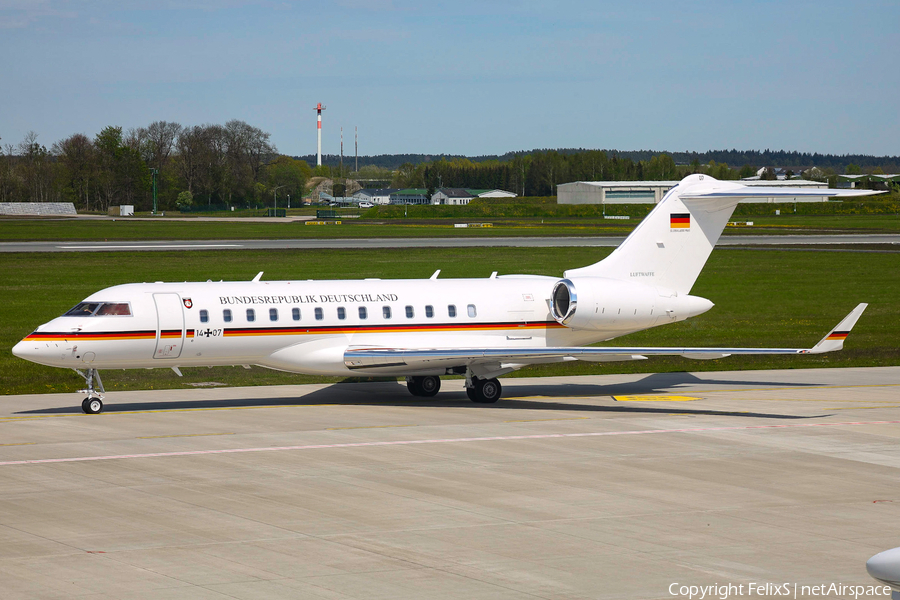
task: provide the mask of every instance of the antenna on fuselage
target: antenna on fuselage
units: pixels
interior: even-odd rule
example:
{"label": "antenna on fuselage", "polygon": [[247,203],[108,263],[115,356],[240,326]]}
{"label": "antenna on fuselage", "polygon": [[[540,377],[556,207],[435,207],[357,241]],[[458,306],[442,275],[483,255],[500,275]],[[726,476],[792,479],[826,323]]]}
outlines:
{"label": "antenna on fuselage", "polygon": [[258,282],[260,281],[262,276],[263,276],[263,271],[260,271],[252,280],[252,282]]}

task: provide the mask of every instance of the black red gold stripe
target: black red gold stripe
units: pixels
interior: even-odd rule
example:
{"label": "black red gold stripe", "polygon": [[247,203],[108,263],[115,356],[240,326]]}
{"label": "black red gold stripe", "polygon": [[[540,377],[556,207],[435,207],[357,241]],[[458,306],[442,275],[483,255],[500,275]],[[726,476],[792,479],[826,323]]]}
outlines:
{"label": "black red gold stripe", "polygon": [[[554,321],[540,321],[538,322],[515,322],[453,323],[397,325],[391,324],[365,326],[359,325],[335,326],[276,327],[230,328],[222,332],[226,337],[321,334],[404,333],[427,333],[514,330],[543,330],[565,327]],[[24,337],[29,341],[70,341],[139,340],[154,340],[158,338],[155,330],[137,331],[97,332],[68,332],[64,333],[36,332]],[[182,330],[163,330],[159,339],[180,339]],[[195,329],[187,329],[184,337],[195,338]]]}
{"label": "black red gold stripe", "polygon": [[841,341],[846,339],[849,333],[848,331],[838,332],[839,331],[834,331],[827,336],[826,340],[833,341]]}
{"label": "black red gold stripe", "polygon": [[563,328],[563,326],[554,321],[548,322],[524,322],[505,323],[501,322],[487,323],[455,324],[426,324],[406,325],[340,326],[298,327],[274,327],[236,328],[226,329],[222,334],[227,337],[270,335],[342,334],[379,333],[430,333],[464,331],[487,331],[517,329],[532,330],[536,329]]}
{"label": "black red gold stripe", "polygon": [[[156,330],[143,330],[139,331],[95,332],[67,332],[63,333],[43,332],[34,332],[23,339],[29,341],[94,341],[117,340],[154,340],[158,337]],[[160,339],[180,339],[182,335],[182,330],[163,330],[160,335]],[[194,338],[194,329],[189,329],[185,331],[186,338]]]}
{"label": "black red gold stripe", "polygon": [[690,213],[671,213],[670,216],[670,228],[690,228]]}

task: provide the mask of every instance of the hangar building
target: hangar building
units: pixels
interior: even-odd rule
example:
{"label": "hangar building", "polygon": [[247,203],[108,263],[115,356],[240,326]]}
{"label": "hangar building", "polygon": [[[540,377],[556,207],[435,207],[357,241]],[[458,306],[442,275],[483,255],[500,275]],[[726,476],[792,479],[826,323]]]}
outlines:
{"label": "hangar building", "polygon": [[[557,204],[647,204],[660,202],[662,198],[678,181],[580,181],[557,185]],[[802,180],[743,180],[739,182],[747,186],[790,187],[804,189],[827,189],[827,183]],[[748,202],[820,202],[827,201],[827,197],[814,197],[784,198],[759,198]]]}

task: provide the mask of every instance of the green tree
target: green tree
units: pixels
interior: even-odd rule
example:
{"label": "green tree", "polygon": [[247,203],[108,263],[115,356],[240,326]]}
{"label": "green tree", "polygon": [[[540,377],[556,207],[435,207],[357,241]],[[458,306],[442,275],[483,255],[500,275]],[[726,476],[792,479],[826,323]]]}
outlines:
{"label": "green tree", "polygon": [[75,203],[82,206],[84,210],[89,211],[93,188],[95,184],[97,171],[96,158],[96,151],[92,142],[86,135],[79,133],[57,142],[53,145],[53,151],[61,168],[64,190]]}
{"label": "green tree", "polygon": [[664,181],[669,180],[673,180],[677,178],[677,170],[674,159],[666,153],[662,153],[652,157],[644,170],[645,177],[649,180]]}
{"label": "green tree", "polygon": [[186,190],[181,192],[177,195],[176,206],[180,209],[190,208],[193,203],[193,194],[189,191]]}
{"label": "green tree", "polygon": [[307,182],[312,176],[312,171],[306,162],[283,155],[279,155],[265,167],[265,178],[270,188],[281,187],[278,194],[283,197],[289,195],[298,200],[303,196]]}

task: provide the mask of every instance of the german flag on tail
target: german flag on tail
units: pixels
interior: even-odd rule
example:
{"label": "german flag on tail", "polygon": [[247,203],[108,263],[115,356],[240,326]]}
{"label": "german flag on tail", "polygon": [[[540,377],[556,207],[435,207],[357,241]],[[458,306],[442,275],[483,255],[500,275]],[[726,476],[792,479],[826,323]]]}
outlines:
{"label": "german flag on tail", "polygon": [[670,216],[670,228],[675,229],[690,229],[690,213],[671,213]]}

